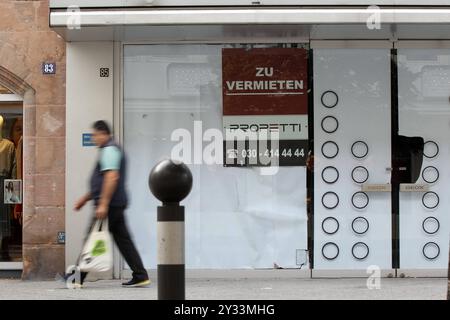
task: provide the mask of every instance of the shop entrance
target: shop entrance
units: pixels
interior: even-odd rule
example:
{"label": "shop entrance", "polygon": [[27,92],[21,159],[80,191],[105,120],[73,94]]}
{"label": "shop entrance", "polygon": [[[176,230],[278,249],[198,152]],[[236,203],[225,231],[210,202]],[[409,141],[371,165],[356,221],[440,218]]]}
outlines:
{"label": "shop entrance", "polygon": [[[188,210],[187,266],[193,268],[295,268],[310,267],[315,270],[357,270],[366,275],[367,268],[375,266],[390,273],[396,269],[445,269],[447,265],[449,222],[448,210],[450,198],[442,195],[449,178],[450,94],[450,50],[406,49],[393,49],[390,45],[382,48],[312,48],[309,55],[312,104],[310,146],[313,173],[308,175],[309,197],[314,199],[308,226],[306,198],[307,174],[305,167],[281,167],[278,176],[260,176],[254,168],[235,168],[204,164],[204,158],[195,158],[194,153],[201,150],[212,140],[203,140],[205,131],[222,126],[222,49],[240,47],[228,45],[124,45],[124,147],[131,156],[130,190],[147,190],[147,175],[153,164],[170,155],[182,136],[192,144],[191,169],[195,176],[193,192],[185,204]],[[154,230],[156,201],[147,193],[132,192],[132,211],[143,214],[130,216],[131,229],[136,230],[137,243],[149,268],[154,268],[156,261],[155,234],[149,234],[147,230]],[[279,44],[282,49],[293,45]]]}
{"label": "shop entrance", "polygon": [[23,103],[21,98],[0,85],[0,245],[0,270],[16,270],[22,268],[22,206],[23,198],[22,187],[23,165]]}
{"label": "shop entrance", "polygon": [[[381,269],[392,269],[392,210],[390,186],[391,174],[391,88],[391,54],[389,49],[324,49],[314,49],[314,188],[314,269],[345,270],[364,270],[374,264]],[[365,189],[366,185],[373,188]]]}
{"label": "shop entrance", "polygon": [[406,48],[392,49],[330,49],[322,48],[314,50],[314,152],[315,156],[314,179],[314,269],[343,270],[365,270],[375,267],[382,270],[399,269],[410,270],[447,269],[447,260],[449,225],[449,199],[442,194],[449,177],[449,157],[450,115],[449,108],[450,86],[450,50]]}

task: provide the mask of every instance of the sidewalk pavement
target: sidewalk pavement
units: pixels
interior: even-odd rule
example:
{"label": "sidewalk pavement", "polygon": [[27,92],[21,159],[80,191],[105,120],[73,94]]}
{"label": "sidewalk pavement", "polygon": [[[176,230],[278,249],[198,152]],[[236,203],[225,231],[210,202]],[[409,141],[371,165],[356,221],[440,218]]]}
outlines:
{"label": "sidewalk pavement", "polygon": [[[258,300],[297,300],[310,299],[319,300],[328,299],[351,300],[356,299],[371,300],[385,299],[389,300],[402,299],[410,300],[423,299],[446,299],[447,289],[447,278],[381,278],[381,288],[369,290],[366,284],[367,279],[362,278],[342,279],[294,279],[281,278],[253,279],[247,279],[188,279],[186,285],[186,297],[190,300],[241,300],[245,299]],[[140,300],[157,298],[157,285],[153,282],[149,288],[122,288],[120,280],[104,280],[86,283],[82,289],[67,289],[63,283],[52,281],[42,281],[38,282],[0,279],[0,300],[10,299],[27,300],[71,300],[75,299],[84,300]]]}

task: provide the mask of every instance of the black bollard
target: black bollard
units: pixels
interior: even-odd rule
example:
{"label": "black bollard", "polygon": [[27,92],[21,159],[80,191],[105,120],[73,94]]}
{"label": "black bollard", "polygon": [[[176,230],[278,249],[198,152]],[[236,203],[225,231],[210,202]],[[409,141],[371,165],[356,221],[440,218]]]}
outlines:
{"label": "black bollard", "polygon": [[157,279],[158,279],[158,300],[185,300],[185,243],[184,206],[178,205],[190,192],[192,188],[192,175],[189,169],[184,163],[171,160],[163,160],[152,169],[149,179],[149,186],[153,195],[162,202],[162,206],[157,207],[157,212],[158,232],[157,230],[158,252]]}

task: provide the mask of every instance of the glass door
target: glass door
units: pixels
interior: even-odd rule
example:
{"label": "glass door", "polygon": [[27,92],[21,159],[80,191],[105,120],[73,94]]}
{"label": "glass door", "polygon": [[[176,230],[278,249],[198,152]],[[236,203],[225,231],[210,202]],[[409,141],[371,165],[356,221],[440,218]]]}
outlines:
{"label": "glass door", "polygon": [[7,270],[22,269],[22,227],[23,223],[22,216],[23,209],[22,204],[23,197],[22,188],[23,164],[23,105],[21,99],[4,88],[0,86],[0,269]]}
{"label": "glass door", "polygon": [[414,190],[409,190],[404,188],[400,190],[399,212],[400,240],[400,269],[438,269],[445,270],[448,266],[448,262],[450,219],[449,211],[450,207],[450,198],[447,194],[450,174],[450,147],[449,143],[450,131],[450,50],[446,49],[398,49],[399,117],[399,134],[418,137],[422,140],[420,154],[421,162],[416,165],[416,172]]}
{"label": "glass door", "polygon": [[373,264],[383,269],[391,269],[391,196],[390,187],[391,173],[388,169],[391,165],[391,101],[390,70],[391,58],[389,49],[314,49],[314,235],[314,269],[323,270],[364,270]]}

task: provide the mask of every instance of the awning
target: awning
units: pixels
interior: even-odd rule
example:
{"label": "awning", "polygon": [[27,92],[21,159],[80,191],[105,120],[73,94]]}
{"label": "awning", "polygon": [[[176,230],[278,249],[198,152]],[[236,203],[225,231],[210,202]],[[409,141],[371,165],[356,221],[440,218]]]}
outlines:
{"label": "awning", "polygon": [[356,6],[369,6],[374,4],[388,6],[428,6],[449,5],[448,0],[376,0],[378,1],[370,0],[50,0],[50,8],[66,8],[70,6],[77,6],[81,8],[110,8],[115,7],[117,8],[154,6],[155,7],[168,7],[172,6],[181,7],[210,6],[265,6],[336,6],[343,5],[347,6],[351,5]]}
{"label": "awning", "polygon": [[64,10],[60,9],[52,9],[50,13],[50,26],[67,40],[71,41],[92,40],[153,40],[154,36],[168,39],[191,40],[202,40],[205,32],[216,38],[221,36],[213,32],[212,26],[226,38],[231,34],[248,32],[247,37],[252,37],[258,34],[262,37],[265,30],[277,30],[272,34],[265,35],[277,37],[281,34],[308,39],[390,39],[394,38],[415,39],[450,39],[450,8],[381,8],[377,7],[361,8],[319,8],[272,7],[196,8],[139,8],[83,9],[73,8]]}

